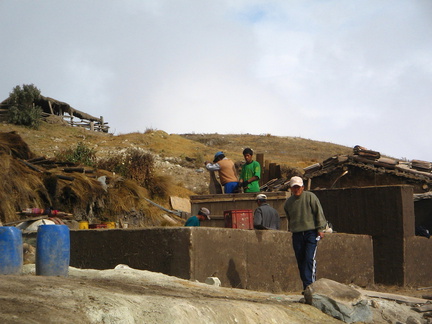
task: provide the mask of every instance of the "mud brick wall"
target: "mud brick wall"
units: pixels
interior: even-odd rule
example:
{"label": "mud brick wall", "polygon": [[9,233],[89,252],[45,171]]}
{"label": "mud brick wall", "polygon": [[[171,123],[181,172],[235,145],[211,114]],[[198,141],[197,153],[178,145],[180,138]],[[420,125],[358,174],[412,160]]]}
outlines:
{"label": "mud brick wall", "polygon": [[407,279],[405,239],[414,236],[415,220],[414,212],[413,191],[411,186],[402,185],[398,186],[369,187],[326,190],[318,190],[313,192],[319,197],[327,219],[332,223],[337,232],[372,235],[373,243],[375,278],[376,283],[396,285],[407,285]]}
{"label": "mud brick wall", "polygon": [[411,237],[406,239],[406,283],[408,286],[419,287],[430,287],[432,284],[432,240],[425,237],[415,236],[417,237]]}
{"label": "mud brick wall", "polygon": [[[196,215],[198,211],[201,207],[207,207],[211,212],[211,220],[202,224],[203,226],[212,227],[225,227],[224,215],[224,211],[229,210],[250,210],[254,211],[258,206],[255,199],[257,193],[240,193],[236,194],[226,194],[200,195],[190,196],[191,208],[192,215]],[[288,226],[284,208],[283,208],[286,200],[290,193],[285,191],[279,191],[277,192],[264,192],[267,196],[267,203],[278,211],[281,218],[281,230],[287,230]]]}
{"label": "mud brick wall", "polygon": [[135,229],[85,230],[71,230],[70,234],[71,240],[71,253],[70,265],[79,268],[102,269],[111,269],[120,264],[125,264],[136,269],[146,270],[173,275],[183,278],[188,278],[190,274],[190,232],[172,228],[153,228],[151,229]]}
{"label": "mud brick wall", "polygon": [[[178,227],[172,228],[71,230],[71,266],[82,268],[110,269],[119,264],[126,264],[133,268],[164,273],[186,279],[195,279],[203,282],[208,276],[217,276],[221,281],[223,286],[273,292],[301,291],[301,283],[291,243],[291,234],[285,231],[263,231],[202,227],[194,228]],[[317,278],[329,278],[345,284],[354,283],[360,286],[365,286],[374,282],[372,241],[370,236],[363,235],[329,234],[319,244],[317,257],[318,267]]]}

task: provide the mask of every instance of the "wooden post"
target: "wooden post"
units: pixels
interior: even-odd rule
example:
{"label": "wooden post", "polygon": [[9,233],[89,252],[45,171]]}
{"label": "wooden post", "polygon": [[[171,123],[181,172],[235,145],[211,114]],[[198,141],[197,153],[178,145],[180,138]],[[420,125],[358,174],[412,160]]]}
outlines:
{"label": "wooden post", "polygon": [[268,181],[272,180],[273,179],[277,178],[276,173],[276,163],[270,163],[269,166],[269,177]]}
{"label": "wooden post", "polygon": [[264,161],[264,154],[262,153],[257,153],[256,156],[256,161],[260,163],[261,169],[261,173],[259,183],[260,186],[265,183],[263,178],[265,177],[264,166],[265,168]]}
{"label": "wooden post", "polygon": [[90,121],[90,130],[92,131],[96,130],[94,128],[94,121]]}
{"label": "wooden post", "polygon": [[54,112],[52,107],[51,102],[52,101],[48,100],[48,104],[50,109],[51,114],[54,115]]}

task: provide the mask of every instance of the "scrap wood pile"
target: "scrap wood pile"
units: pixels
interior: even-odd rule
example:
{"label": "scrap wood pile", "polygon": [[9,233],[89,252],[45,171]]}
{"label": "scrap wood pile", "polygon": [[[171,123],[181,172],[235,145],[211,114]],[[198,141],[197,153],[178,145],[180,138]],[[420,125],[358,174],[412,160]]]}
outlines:
{"label": "scrap wood pile", "polygon": [[319,172],[325,172],[345,163],[360,165],[369,165],[377,168],[381,168],[389,170],[394,170],[402,173],[425,178],[432,181],[432,163],[418,160],[413,160],[409,162],[400,161],[392,158],[382,157],[380,153],[375,151],[369,150],[361,146],[357,145],[353,148],[353,155],[343,155],[333,156],[325,160],[321,163],[316,163],[303,169],[305,177],[311,178]]}
{"label": "scrap wood pile", "polygon": [[[54,216],[58,218],[72,218],[76,220],[88,220],[91,224],[94,220],[111,221],[118,221],[121,217],[133,219],[127,223],[139,226],[148,226],[161,225],[164,221],[161,211],[147,202],[148,193],[146,189],[133,180],[123,178],[105,170],[99,170],[36,156],[18,134],[11,132],[9,133],[0,133],[0,220],[3,224],[25,220],[30,217],[40,216]],[[42,215],[36,215],[32,212],[28,214],[29,208],[50,209],[50,214]],[[56,209],[58,214],[54,215]]]}
{"label": "scrap wood pile", "polygon": [[287,191],[289,187],[288,185],[289,183],[289,179],[281,178],[275,178],[260,186],[260,191],[270,192],[277,191]]}

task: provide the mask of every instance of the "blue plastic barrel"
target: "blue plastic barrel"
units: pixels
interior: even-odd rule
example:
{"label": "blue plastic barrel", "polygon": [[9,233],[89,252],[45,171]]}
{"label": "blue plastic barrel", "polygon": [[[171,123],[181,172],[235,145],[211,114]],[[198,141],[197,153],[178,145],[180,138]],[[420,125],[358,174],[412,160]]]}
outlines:
{"label": "blue plastic barrel", "polygon": [[53,276],[67,276],[68,272],[70,257],[70,233],[69,228],[65,225],[40,225],[38,228],[36,244],[36,275]]}
{"label": "blue plastic barrel", "polygon": [[23,252],[22,233],[18,228],[14,227],[8,227],[0,227],[0,274],[21,274],[23,262]]}

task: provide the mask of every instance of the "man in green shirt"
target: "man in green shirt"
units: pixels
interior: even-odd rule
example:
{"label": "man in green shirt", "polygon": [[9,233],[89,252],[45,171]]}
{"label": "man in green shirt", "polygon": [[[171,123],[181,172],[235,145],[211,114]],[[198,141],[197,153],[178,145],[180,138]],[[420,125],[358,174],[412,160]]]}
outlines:
{"label": "man in green shirt", "polygon": [[253,159],[253,152],[251,148],[247,148],[243,150],[243,155],[245,159],[246,163],[243,165],[240,176],[239,187],[243,187],[244,192],[247,193],[260,192],[259,184],[259,180],[261,175],[261,167],[259,163]]}
{"label": "man in green shirt", "polygon": [[292,235],[292,242],[304,290],[315,281],[316,273],[316,262],[315,258],[318,241],[324,237],[324,230],[327,222],[324,216],[323,210],[318,198],[314,193],[308,191],[304,191],[304,187],[302,178],[295,176],[291,178],[289,183],[292,194],[285,202],[284,208],[288,221],[288,228]]}

